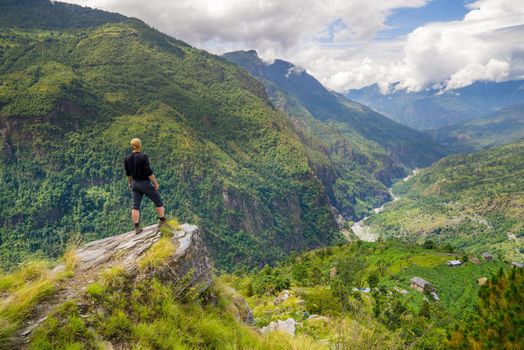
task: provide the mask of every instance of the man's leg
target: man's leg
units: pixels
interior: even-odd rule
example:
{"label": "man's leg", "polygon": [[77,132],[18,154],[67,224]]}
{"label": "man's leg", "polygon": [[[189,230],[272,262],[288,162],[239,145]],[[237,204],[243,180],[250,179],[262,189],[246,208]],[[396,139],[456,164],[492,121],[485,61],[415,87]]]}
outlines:
{"label": "man's leg", "polygon": [[159,226],[163,226],[166,222],[165,215],[165,211],[163,203],[159,194],[158,191],[154,190],[153,185],[149,184],[150,185],[148,189],[145,193],[146,196],[154,202],[158,216],[159,216]]}
{"label": "man's leg", "polygon": [[143,194],[142,193],[137,191],[133,191],[133,199],[132,218],[135,230],[135,233],[138,234],[142,232],[143,230],[140,226],[140,207]]}
{"label": "man's leg", "polygon": [[159,218],[163,218],[165,217],[164,214],[164,206],[160,206],[162,207],[156,207],[157,215],[158,213]]}
{"label": "man's leg", "polygon": [[132,219],[134,224],[137,225],[139,224],[140,216],[140,211],[138,209],[134,209],[133,207],[132,212]]}

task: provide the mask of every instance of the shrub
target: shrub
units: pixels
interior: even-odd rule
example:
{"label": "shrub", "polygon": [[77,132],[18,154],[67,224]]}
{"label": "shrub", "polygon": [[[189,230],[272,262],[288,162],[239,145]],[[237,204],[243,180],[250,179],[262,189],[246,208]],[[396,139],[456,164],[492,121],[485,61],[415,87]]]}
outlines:
{"label": "shrub", "polygon": [[259,295],[266,294],[275,294],[281,291],[290,287],[290,281],[288,277],[283,274],[281,270],[277,269],[273,269],[267,264],[259,273],[254,276],[253,281],[253,292]]}

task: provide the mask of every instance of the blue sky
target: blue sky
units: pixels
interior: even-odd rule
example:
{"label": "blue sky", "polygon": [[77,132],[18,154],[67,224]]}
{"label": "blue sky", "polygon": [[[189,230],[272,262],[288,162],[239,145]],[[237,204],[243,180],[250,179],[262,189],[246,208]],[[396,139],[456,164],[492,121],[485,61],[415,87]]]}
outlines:
{"label": "blue sky", "polygon": [[392,15],[385,20],[385,25],[392,28],[380,31],[377,36],[378,39],[385,39],[408,34],[418,27],[431,22],[445,22],[457,20],[461,20],[469,11],[465,6],[464,1],[458,0],[433,0],[423,7],[415,8],[404,8],[393,10]]}

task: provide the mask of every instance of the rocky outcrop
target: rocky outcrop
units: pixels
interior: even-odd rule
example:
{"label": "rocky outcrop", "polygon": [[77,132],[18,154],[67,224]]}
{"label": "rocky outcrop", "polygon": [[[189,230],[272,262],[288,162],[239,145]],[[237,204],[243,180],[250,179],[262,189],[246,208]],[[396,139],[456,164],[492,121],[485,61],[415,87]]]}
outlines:
{"label": "rocky outcrop", "polygon": [[288,299],[289,299],[290,295],[290,294],[289,290],[282,290],[284,291],[280,292],[276,299],[275,298],[274,302],[273,302],[275,306],[280,304],[284,302]]}
{"label": "rocky outcrop", "polygon": [[200,236],[201,232],[197,226],[184,224],[173,230],[171,239],[176,249],[173,255],[166,259],[162,266],[142,273],[138,267],[138,262],[143,254],[156,242],[160,239],[161,233],[157,225],[146,227],[143,232],[137,235],[131,232],[88,243],[76,251],[78,265],[76,269],[83,272],[102,267],[108,263],[112,266],[121,266],[128,275],[135,276],[135,280],[140,280],[146,278],[156,277],[163,281],[176,285],[177,291],[183,293],[191,288],[198,288],[197,293],[201,293],[208,289],[212,282],[212,270],[210,261],[205,247]]}
{"label": "rocky outcrop", "polygon": [[[74,252],[76,263],[72,277],[61,281],[56,294],[44,303],[36,307],[33,311],[33,316],[27,321],[25,327],[16,335],[15,344],[25,344],[32,331],[45,320],[48,314],[59,305],[70,300],[80,300],[84,294],[86,286],[96,280],[102,271],[111,267],[120,267],[135,283],[146,278],[159,278],[164,283],[172,284],[179,297],[183,298],[185,292],[190,290],[192,294],[201,294],[210,288],[212,284],[212,266],[202,239],[200,229],[195,225],[184,224],[179,227],[163,229],[163,233],[159,229],[157,225],[146,227],[142,233],[136,235],[134,231],[88,243],[80,247]],[[175,248],[172,254],[163,261],[160,267],[144,269],[140,267],[140,261],[147,251],[164,235],[169,236]],[[59,265],[53,269],[52,274],[56,275],[65,270],[65,265]]]}
{"label": "rocky outcrop", "polygon": [[291,335],[295,335],[296,327],[296,321],[292,318],[288,318],[288,319],[284,321],[282,320],[274,321],[269,324],[269,325],[264,327],[260,330],[263,334],[274,331],[278,331],[287,333]]}
{"label": "rocky outcrop", "polygon": [[249,325],[253,325],[255,322],[252,312],[249,306],[246,301],[234,288],[223,285],[222,288],[222,292],[227,298],[231,302],[229,309],[230,313],[234,315],[236,319],[245,324]]}

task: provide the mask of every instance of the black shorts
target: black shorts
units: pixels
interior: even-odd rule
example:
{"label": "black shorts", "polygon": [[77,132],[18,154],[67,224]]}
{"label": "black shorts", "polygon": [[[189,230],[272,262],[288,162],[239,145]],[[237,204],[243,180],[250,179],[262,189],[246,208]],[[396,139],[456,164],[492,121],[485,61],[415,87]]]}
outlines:
{"label": "black shorts", "polygon": [[149,180],[132,180],[133,202],[133,209],[140,210],[141,203],[143,195],[145,195],[154,202],[156,207],[162,207],[163,203],[160,196],[158,192],[154,190],[153,186]]}

